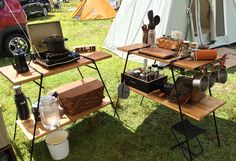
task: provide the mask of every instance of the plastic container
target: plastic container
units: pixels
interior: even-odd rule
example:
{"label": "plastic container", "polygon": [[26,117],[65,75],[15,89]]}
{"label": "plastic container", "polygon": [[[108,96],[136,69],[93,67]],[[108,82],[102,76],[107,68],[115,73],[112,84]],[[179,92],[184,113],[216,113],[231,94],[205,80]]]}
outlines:
{"label": "plastic container", "polygon": [[43,96],[40,100],[40,115],[41,121],[44,127],[48,129],[48,130],[52,130],[58,127],[58,122],[60,118],[59,110],[57,100],[55,97],[48,95],[47,96]]}
{"label": "plastic container", "polygon": [[69,147],[68,132],[63,130],[57,130],[47,135],[45,141],[49,150],[51,156],[53,160],[59,160],[63,159],[69,155]]}

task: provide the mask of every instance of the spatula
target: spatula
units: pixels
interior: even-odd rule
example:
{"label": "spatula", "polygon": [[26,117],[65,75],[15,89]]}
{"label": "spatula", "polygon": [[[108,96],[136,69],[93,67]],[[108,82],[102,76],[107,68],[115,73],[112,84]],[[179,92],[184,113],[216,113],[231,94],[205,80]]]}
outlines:
{"label": "spatula", "polygon": [[160,18],[159,15],[157,15],[153,18],[155,19],[153,21],[155,22],[153,22],[156,27],[160,22]]}

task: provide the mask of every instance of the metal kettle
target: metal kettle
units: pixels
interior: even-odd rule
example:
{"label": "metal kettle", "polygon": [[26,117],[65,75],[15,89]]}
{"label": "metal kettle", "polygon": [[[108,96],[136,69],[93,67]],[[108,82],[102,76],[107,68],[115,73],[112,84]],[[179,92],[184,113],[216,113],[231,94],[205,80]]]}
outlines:
{"label": "metal kettle", "polygon": [[26,62],[25,55],[23,52],[20,51],[18,52],[17,53],[13,55],[14,59],[14,63],[9,57],[9,59],[13,67],[17,72],[18,73],[24,73],[29,71],[29,68]]}

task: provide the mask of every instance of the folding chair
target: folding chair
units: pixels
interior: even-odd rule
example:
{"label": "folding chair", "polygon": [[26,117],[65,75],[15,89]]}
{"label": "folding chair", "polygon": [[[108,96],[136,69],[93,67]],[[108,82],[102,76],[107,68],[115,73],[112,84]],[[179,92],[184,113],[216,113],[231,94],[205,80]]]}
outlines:
{"label": "folding chair", "polygon": [[[191,161],[196,157],[203,154],[203,148],[197,136],[206,131],[206,130],[199,127],[195,125],[194,125],[186,119],[184,119],[184,120],[177,123],[173,125],[172,124],[171,130],[174,136],[176,141],[177,141],[177,144],[172,147],[171,150],[172,150],[178,147],[180,148],[183,154],[186,159],[186,160]],[[193,148],[188,149],[187,144],[186,146],[187,141],[186,139],[188,139],[189,144],[191,140],[195,138],[196,139],[196,143],[198,144],[194,144],[198,146],[198,151],[196,152],[189,150]],[[180,140],[177,136],[177,132],[178,133],[183,136],[185,136],[184,127],[186,131],[186,134],[185,140],[181,141]],[[188,154],[185,153],[187,152]],[[189,158],[188,156],[189,153]],[[192,145],[191,147],[193,147]]]}

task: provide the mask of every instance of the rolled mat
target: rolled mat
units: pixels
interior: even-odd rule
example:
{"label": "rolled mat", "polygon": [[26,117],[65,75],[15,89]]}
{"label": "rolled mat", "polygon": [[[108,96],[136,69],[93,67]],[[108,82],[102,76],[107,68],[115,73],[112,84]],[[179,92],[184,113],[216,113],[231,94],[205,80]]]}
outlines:
{"label": "rolled mat", "polygon": [[217,55],[217,51],[214,49],[210,50],[206,49],[207,50],[197,50],[194,55],[195,55],[195,60],[212,60],[216,59]]}

